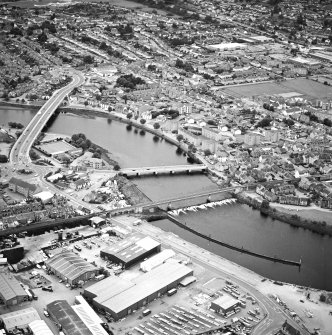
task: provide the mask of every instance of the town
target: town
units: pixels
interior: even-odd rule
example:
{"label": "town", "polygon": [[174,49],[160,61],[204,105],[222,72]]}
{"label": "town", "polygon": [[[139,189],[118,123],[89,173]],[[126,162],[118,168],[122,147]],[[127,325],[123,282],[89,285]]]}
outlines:
{"label": "town", "polygon": [[[332,293],[313,284],[290,284],[247,269],[183,237],[150,223],[166,220],[206,240],[254,257],[306,268],[306,259],[263,251],[212,236],[212,231],[195,229],[182,219],[186,214],[241,204],[270,218],[320,236],[332,237],[332,5],[327,1],[282,0],[250,1],[158,1],[46,2],[0,3],[0,302],[0,331],[5,334],[159,334],[331,334]],[[97,138],[103,136],[100,125],[123,127],[126,135],[147,140],[151,134],[152,146],[164,145],[172,149],[177,160],[150,165],[125,163],[123,157]],[[168,193],[158,198],[148,191],[143,181],[182,178],[203,178],[210,187],[195,188],[196,192]],[[90,124],[83,129],[76,128],[68,132],[54,126],[60,117]],[[142,156],[156,154],[139,148]],[[122,147],[126,147],[126,139],[117,138]],[[17,109],[25,117],[12,117]]]}

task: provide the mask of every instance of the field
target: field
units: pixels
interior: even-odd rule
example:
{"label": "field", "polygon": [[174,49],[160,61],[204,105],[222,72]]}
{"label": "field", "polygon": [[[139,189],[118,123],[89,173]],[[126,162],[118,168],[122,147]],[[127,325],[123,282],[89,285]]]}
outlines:
{"label": "field", "polygon": [[235,86],[223,89],[225,92],[235,96],[249,97],[257,95],[269,95],[282,94],[294,92],[298,93],[309,98],[323,98],[332,99],[332,87],[323,84],[312,80],[301,78],[289,80],[279,83],[270,82],[266,83],[254,84]]}
{"label": "field", "polygon": [[75,148],[75,147],[64,141],[56,141],[58,142],[54,142],[42,144],[40,146],[41,149],[47,152],[52,155],[66,152]]}

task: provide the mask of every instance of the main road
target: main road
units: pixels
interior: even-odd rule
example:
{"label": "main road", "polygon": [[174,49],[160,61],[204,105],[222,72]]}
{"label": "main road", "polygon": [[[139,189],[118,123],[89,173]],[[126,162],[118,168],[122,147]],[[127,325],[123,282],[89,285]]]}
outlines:
{"label": "main road", "polygon": [[84,83],[85,78],[80,73],[74,72],[76,73],[71,73],[72,81],[66,86],[62,88],[55,91],[51,97],[41,108],[35,116],[30,122],[13,146],[10,153],[9,159],[12,164],[18,164],[23,163],[27,164],[32,162],[31,161],[29,154],[31,148],[34,142],[51,116],[60,105],[63,100],[67,94],[71,92],[75,87],[79,86]]}

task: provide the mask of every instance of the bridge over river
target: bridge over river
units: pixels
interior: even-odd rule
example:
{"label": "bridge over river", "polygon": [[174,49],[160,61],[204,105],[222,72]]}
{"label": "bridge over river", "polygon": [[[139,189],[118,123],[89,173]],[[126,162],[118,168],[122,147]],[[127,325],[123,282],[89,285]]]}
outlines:
{"label": "bridge over river", "polygon": [[171,174],[169,175],[184,173],[190,174],[193,173],[199,173],[204,172],[208,170],[207,166],[203,164],[192,164],[188,165],[165,166],[149,167],[129,168],[121,169],[118,174],[128,177],[152,176],[163,174]]}

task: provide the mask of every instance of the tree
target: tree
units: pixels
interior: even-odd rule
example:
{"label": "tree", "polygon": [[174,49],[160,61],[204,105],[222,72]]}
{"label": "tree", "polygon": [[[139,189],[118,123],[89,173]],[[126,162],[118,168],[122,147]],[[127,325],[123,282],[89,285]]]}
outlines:
{"label": "tree", "polygon": [[268,116],[264,118],[258,122],[256,126],[257,128],[260,127],[262,128],[269,127],[272,120],[270,120],[272,119]]}
{"label": "tree", "polygon": [[183,140],[183,138],[184,138],[182,134],[178,134],[177,137],[176,137],[179,142]]}
{"label": "tree", "polygon": [[319,299],[321,302],[326,302],[326,295],[323,293],[321,293]]}
{"label": "tree", "polygon": [[8,159],[6,155],[4,155],[0,154],[0,163],[7,163]]}
{"label": "tree", "polygon": [[120,168],[119,164],[115,164],[114,167],[114,168],[115,171],[119,171],[120,169]]}
{"label": "tree", "polygon": [[204,151],[204,155],[206,156],[210,156],[212,154],[210,150],[209,149],[205,149]]}
{"label": "tree", "polygon": [[101,50],[106,50],[107,49],[107,45],[104,41],[102,42],[101,43],[99,47]]}
{"label": "tree", "polygon": [[326,118],[323,120],[323,124],[329,127],[332,127],[332,121],[330,119]]}
{"label": "tree", "polygon": [[126,116],[128,120],[129,118],[129,120],[133,117],[133,113],[130,112],[126,114],[128,115]]}
{"label": "tree", "polygon": [[84,104],[86,106],[88,106],[89,103],[87,102],[89,101],[85,101]]}
{"label": "tree", "polygon": [[31,150],[29,154],[31,159],[34,160],[36,160],[40,158],[40,157],[35,151]]}
{"label": "tree", "polygon": [[140,119],[140,122],[143,126],[146,122],[146,120],[144,119]]}
{"label": "tree", "polygon": [[90,64],[94,63],[94,57],[90,55],[85,55],[83,58],[83,62],[86,64]]}
{"label": "tree", "polygon": [[160,128],[160,125],[157,121],[156,123],[154,123],[153,127],[155,128],[153,129],[157,129],[156,130]]}
{"label": "tree", "polygon": [[37,37],[39,38],[37,38],[39,43],[42,44],[46,43],[48,38],[47,39],[47,35],[43,32]]}
{"label": "tree", "polygon": [[269,207],[269,202],[267,200],[263,200],[261,204],[261,209],[268,209]]}

